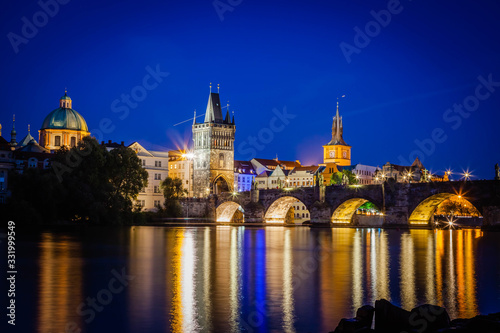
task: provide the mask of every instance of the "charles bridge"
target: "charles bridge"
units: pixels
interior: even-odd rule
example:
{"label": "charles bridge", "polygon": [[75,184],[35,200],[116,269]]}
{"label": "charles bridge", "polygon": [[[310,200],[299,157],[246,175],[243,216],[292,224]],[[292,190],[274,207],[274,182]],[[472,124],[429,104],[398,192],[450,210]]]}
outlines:
{"label": "charles bridge", "polygon": [[329,186],[319,186],[303,188],[256,190],[239,193],[225,193],[213,195],[206,199],[188,199],[181,202],[185,215],[191,217],[205,217],[217,222],[236,223],[260,223],[287,222],[287,214],[292,206],[299,200],[310,211],[310,224],[329,224],[333,226],[359,225],[363,227],[363,222],[356,218],[355,211],[366,202],[370,202],[377,206],[383,214],[377,217],[381,226],[424,227],[432,225],[435,210],[445,200],[454,196],[459,196],[467,200],[477,208],[483,217],[483,226],[500,226],[500,180],[479,180],[477,181],[462,181],[415,183],[389,183],[369,185]]}

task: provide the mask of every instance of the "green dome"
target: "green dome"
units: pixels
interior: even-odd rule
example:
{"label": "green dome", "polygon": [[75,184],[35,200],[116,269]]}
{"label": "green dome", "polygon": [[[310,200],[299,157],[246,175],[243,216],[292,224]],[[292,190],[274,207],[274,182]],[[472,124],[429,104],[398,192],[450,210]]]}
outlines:
{"label": "green dome", "polygon": [[76,111],[72,109],[68,108],[58,108],[49,113],[43,122],[41,129],[67,129],[84,131],[88,132],[88,128],[85,119]]}
{"label": "green dome", "polygon": [[62,100],[71,100],[71,98],[65,94],[65,95],[60,98]]}

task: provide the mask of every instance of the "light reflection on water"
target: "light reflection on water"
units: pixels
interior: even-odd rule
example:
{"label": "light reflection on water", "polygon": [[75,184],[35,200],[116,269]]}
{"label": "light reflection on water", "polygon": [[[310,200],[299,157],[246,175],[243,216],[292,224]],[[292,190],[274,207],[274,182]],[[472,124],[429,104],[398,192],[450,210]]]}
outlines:
{"label": "light reflection on water", "polygon": [[[223,226],[190,228],[132,227],[116,237],[117,230],[81,235],[77,233],[57,234],[45,233],[37,240],[39,251],[33,260],[38,266],[38,274],[26,280],[37,284],[35,324],[39,332],[65,332],[67,323],[73,323],[89,333],[104,327],[113,327],[122,332],[169,332],[242,331],[265,332],[327,331],[334,329],[341,318],[354,316],[356,309],[365,304],[373,304],[376,299],[385,298],[407,309],[426,303],[444,305],[452,318],[474,316],[483,308],[495,312],[491,301],[500,298],[499,276],[500,234],[483,235],[480,230],[417,230],[405,231],[374,229],[315,229],[278,227],[256,228]],[[112,275],[107,273],[113,268],[125,267],[134,278],[127,287],[88,324],[76,312],[78,305],[106,285]],[[484,263],[478,253],[488,251],[496,264]],[[490,289],[478,292],[479,280],[489,285]],[[478,264],[482,265],[482,271],[477,270]],[[99,271],[99,278],[92,275]],[[482,244],[488,236],[487,245]]]}

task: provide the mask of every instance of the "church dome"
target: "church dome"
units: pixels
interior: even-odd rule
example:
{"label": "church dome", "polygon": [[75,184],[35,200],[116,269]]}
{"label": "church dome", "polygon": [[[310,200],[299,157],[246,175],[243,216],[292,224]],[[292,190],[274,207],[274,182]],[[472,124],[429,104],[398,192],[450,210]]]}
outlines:
{"label": "church dome", "polygon": [[76,111],[72,109],[72,102],[70,97],[65,94],[60,100],[60,107],[54,110],[47,115],[42,124],[41,129],[68,129],[75,130],[84,131],[88,132],[88,128],[85,119]]}

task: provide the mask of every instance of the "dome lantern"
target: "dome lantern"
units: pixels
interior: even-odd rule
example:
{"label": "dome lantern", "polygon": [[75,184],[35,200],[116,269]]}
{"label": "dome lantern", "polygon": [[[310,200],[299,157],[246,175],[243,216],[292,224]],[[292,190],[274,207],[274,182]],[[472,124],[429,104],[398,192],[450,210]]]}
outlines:
{"label": "dome lantern", "polygon": [[60,99],[60,108],[67,108],[71,109],[72,107],[72,102],[71,98],[67,95],[67,90],[65,90],[65,94]]}

